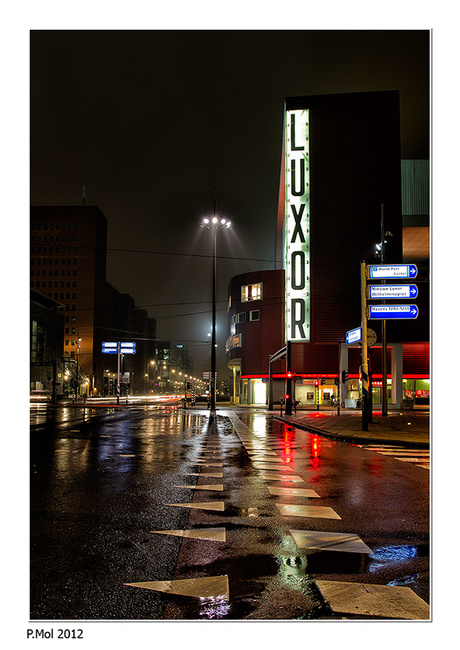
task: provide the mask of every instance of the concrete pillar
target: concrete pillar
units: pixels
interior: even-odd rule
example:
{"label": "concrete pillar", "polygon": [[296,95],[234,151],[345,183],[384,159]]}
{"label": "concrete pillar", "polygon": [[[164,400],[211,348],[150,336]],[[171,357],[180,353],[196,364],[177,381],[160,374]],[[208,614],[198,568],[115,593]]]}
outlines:
{"label": "concrete pillar", "polygon": [[391,345],[391,373],[392,377],[391,384],[391,404],[397,406],[395,407],[400,408],[401,402],[403,395],[403,343],[396,343]]}

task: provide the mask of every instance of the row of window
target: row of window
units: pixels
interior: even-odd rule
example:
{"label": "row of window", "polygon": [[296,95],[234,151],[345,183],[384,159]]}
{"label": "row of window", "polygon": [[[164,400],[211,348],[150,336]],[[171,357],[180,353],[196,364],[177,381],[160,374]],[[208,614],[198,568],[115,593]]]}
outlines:
{"label": "row of window", "polygon": [[57,281],[53,282],[42,282],[44,283],[38,282],[31,282],[31,288],[44,288],[47,286],[50,288],[64,288],[76,288],[77,284],[76,281],[71,282],[69,281],[66,282],[62,281],[58,282]]}
{"label": "row of window", "polygon": [[63,236],[58,235],[54,236],[55,235],[46,236],[48,235],[40,236],[42,235],[37,236],[33,235],[31,237],[31,242],[34,243],[39,242],[37,243],[45,242],[43,243],[51,242],[49,243],[60,242],[78,242],[79,240],[78,235],[66,235],[68,236],[62,235]]}
{"label": "row of window", "polygon": [[69,276],[67,277],[73,276],[77,276],[76,270],[72,270],[68,269],[67,270],[61,269],[59,272],[57,269],[53,271],[51,270],[47,271],[38,269],[37,271],[31,270],[30,275],[38,277],[42,277],[50,276],[48,277]]}
{"label": "row of window", "polygon": [[63,223],[63,224],[58,223],[54,224],[52,223],[50,224],[31,224],[31,230],[60,230],[60,229],[64,230],[68,229],[69,230],[78,230],[78,224],[67,224]]}
{"label": "row of window", "polygon": [[[47,295],[54,298],[56,300],[69,300],[71,299],[76,300],[76,293],[71,294],[67,292],[65,294],[61,292],[62,293],[48,293]],[[36,283],[36,288],[40,288],[42,289],[48,288],[52,288],[51,283],[48,283],[48,287],[46,287],[46,283],[42,283],[42,286],[40,287],[40,283]],[[57,288],[57,283],[55,283],[55,287],[53,288]],[[32,288],[34,288],[33,285]]]}
{"label": "row of window", "polygon": [[[31,258],[31,265],[41,265],[41,264],[45,265],[50,264],[48,265],[53,265],[53,258]],[[76,265],[77,263],[77,258],[70,258],[54,258],[54,263],[57,265],[61,264],[62,265],[66,263],[66,259],[69,266],[71,264]]]}
{"label": "row of window", "polygon": [[58,254],[61,253],[65,254],[66,253],[78,253],[78,248],[70,246],[42,246],[38,246],[36,247],[31,247],[30,251],[32,255],[33,254],[52,253]]}

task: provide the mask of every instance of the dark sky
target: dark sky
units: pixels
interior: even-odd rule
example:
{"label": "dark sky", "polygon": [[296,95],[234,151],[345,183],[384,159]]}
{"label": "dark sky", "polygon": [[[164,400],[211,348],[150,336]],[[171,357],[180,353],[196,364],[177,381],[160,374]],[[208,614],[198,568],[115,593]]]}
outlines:
{"label": "dark sky", "polygon": [[201,217],[212,214],[215,187],[219,215],[232,219],[233,229],[219,235],[219,254],[225,257],[218,264],[218,368],[220,377],[227,376],[225,357],[227,285],[232,275],[274,266],[276,221],[282,137],[283,102],[286,96],[399,89],[401,102],[401,142],[403,158],[429,158],[429,31],[31,31],[30,48],[30,197],[33,204],[80,204],[82,185],[87,185],[87,204],[98,204],[108,219],[108,280],[157,319],[158,337],[188,342],[197,373],[209,369],[209,337],[211,314],[211,234],[198,226]]}

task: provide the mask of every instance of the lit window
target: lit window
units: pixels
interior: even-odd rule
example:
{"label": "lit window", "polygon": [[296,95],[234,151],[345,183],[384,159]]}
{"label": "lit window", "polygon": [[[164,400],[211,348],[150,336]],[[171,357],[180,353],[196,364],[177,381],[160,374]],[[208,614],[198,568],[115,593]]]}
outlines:
{"label": "lit window", "polygon": [[229,337],[226,342],[226,352],[233,348],[242,346],[242,336],[241,334],[237,334]]}
{"label": "lit window", "polygon": [[247,302],[257,300],[262,300],[262,283],[255,283],[257,284],[245,285],[241,287],[241,302]]}

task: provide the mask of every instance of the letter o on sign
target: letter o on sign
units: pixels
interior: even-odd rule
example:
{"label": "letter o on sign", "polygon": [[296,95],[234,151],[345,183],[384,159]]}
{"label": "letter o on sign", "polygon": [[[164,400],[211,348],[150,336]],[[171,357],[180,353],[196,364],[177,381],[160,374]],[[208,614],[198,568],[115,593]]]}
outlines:
{"label": "letter o on sign", "polygon": [[291,286],[293,290],[303,290],[305,287],[305,254],[302,250],[292,252],[291,259]]}

